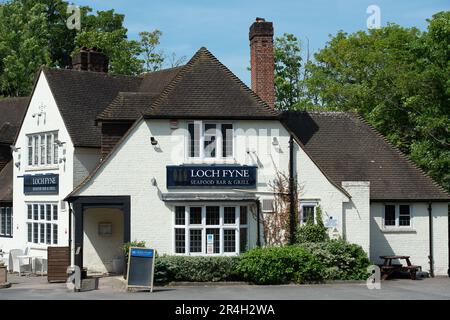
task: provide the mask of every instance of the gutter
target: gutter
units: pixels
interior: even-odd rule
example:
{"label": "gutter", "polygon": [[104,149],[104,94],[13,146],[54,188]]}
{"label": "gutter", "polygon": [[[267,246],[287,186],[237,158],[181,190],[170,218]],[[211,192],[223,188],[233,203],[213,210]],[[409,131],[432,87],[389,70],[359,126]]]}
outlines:
{"label": "gutter", "polygon": [[433,258],[433,232],[432,213],[432,204],[430,201],[428,205],[429,223],[429,254],[428,259],[429,257],[430,271],[430,276],[433,277],[434,277]]}
{"label": "gutter", "polygon": [[257,212],[257,239],[256,243],[257,247],[261,247],[260,232],[260,203],[259,199],[254,202],[256,202]]}
{"label": "gutter", "polygon": [[295,189],[294,178],[294,138],[291,133],[289,141],[289,190],[290,212],[290,219],[289,223],[290,227],[290,244],[294,244],[295,240],[295,230],[296,226],[295,219],[295,210],[294,206],[295,202],[294,196],[295,198],[294,187]]}

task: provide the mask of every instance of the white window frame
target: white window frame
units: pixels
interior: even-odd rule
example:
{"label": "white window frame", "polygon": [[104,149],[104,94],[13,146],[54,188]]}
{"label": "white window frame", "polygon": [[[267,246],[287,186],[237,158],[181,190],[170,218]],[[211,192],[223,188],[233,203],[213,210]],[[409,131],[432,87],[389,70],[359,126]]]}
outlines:
{"label": "white window frame", "polygon": [[[13,207],[8,205],[0,205],[0,238],[12,238],[13,236],[13,232],[14,228],[13,227]],[[10,220],[9,222],[10,230],[7,229],[8,223],[7,218],[8,220],[8,210],[9,212]],[[5,233],[2,233],[3,225],[3,221],[4,220],[6,225],[4,226],[5,230]],[[3,215],[5,215],[5,218],[3,218]]]}
{"label": "white window frame", "polygon": [[[250,204],[244,203],[229,203],[231,204],[215,203],[200,204],[192,203],[188,204],[184,203],[173,204],[172,216],[173,220],[172,234],[173,254],[178,255],[201,256],[235,256],[240,254],[240,231],[241,227],[247,229],[247,246],[248,248],[249,234]],[[219,229],[220,245],[219,253],[206,254],[206,229]],[[202,252],[190,252],[190,229],[198,229],[202,230]],[[224,252],[224,230],[230,230],[230,229],[235,231],[235,252]],[[219,206],[219,225],[206,225],[206,207],[211,207]],[[185,229],[185,253],[177,253],[176,248],[175,229]],[[189,213],[190,207],[201,207],[201,224],[190,224],[189,217]],[[224,224],[224,207],[235,207],[235,224]],[[176,207],[185,207],[185,225],[176,225]],[[243,225],[240,225],[240,206],[247,206],[247,224]]]}
{"label": "white window frame", "polygon": [[298,221],[300,225],[306,224],[303,221],[303,207],[307,207],[312,206],[314,207],[313,217],[314,223],[316,223],[317,211],[317,207],[319,206],[319,202],[318,201],[310,200],[300,200],[299,205],[299,217]]}
{"label": "white window frame", "polygon": [[[59,133],[58,131],[45,131],[47,132],[42,132],[30,134],[26,134],[27,140],[27,156],[26,169],[51,169],[58,168],[59,162],[59,146],[54,142],[58,139]],[[49,150],[47,144],[48,140],[47,137],[51,135],[50,142],[51,145]],[[50,164],[48,159],[48,155],[50,155]],[[42,136],[44,141],[42,143]]]}
{"label": "white window frame", "polygon": [[[382,213],[382,224],[384,229],[412,229],[413,227],[413,205],[410,203],[385,203],[383,204]],[[410,220],[410,224],[406,226],[401,226],[400,223],[400,207],[401,205],[405,205],[409,206]],[[393,205],[395,208],[395,225],[386,225],[385,222],[385,214],[386,214],[385,210],[387,205]]]}
{"label": "white window frame", "polygon": [[[186,124],[185,151],[185,158],[187,162],[194,163],[199,162],[204,163],[221,161],[219,162],[227,162],[234,163],[236,152],[236,136],[235,121],[209,121],[197,120],[195,121],[188,121]],[[206,124],[212,124],[216,125],[216,153],[215,157],[205,157],[204,142],[205,144],[205,128],[204,130]],[[191,157],[190,150],[190,138],[189,125],[192,124],[200,124],[199,153],[199,157]],[[221,127],[224,124],[230,124],[232,127],[232,153],[230,156],[226,157],[223,156],[223,144],[224,140],[222,136],[222,132]]]}
{"label": "white window frame", "polygon": [[[26,237],[26,241],[29,245],[38,246],[47,246],[58,245],[60,242],[59,233],[59,207],[57,201],[50,201],[46,202],[25,202],[25,215],[26,219],[25,223]],[[50,234],[50,243],[47,243],[47,226],[49,223],[51,225]],[[38,228],[37,234],[38,241],[34,243],[34,227],[36,223]],[[28,236],[28,225],[31,224],[31,242],[29,241]],[[41,228],[44,224],[44,238],[42,243],[41,241]],[[48,204],[50,207],[50,220],[47,220],[47,208]],[[28,218],[28,206],[31,206],[32,209],[31,214],[31,219]],[[37,218],[39,219],[34,219],[35,216],[34,207],[36,205],[38,209]],[[55,243],[54,231],[56,225],[57,238]],[[44,213],[41,212],[42,205],[44,208]],[[55,206],[57,213],[55,216]]]}

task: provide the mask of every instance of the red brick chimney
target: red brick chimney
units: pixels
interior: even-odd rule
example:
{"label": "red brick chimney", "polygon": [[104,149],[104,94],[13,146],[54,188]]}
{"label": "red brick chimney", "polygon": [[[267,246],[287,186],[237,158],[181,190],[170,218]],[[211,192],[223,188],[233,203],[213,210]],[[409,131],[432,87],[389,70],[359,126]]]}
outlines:
{"label": "red brick chimney", "polygon": [[95,48],[88,49],[84,47],[76,54],[75,54],[72,60],[72,67],[74,70],[83,71],[104,72],[107,73],[108,71],[109,60],[106,54],[103,53],[101,49]]}
{"label": "red brick chimney", "polygon": [[267,22],[262,18],[256,18],[256,20],[250,27],[249,35],[251,56],[251,84],[252,90],[258,94],[265,102],[274,108],[275,98],[274,73],[273,33],[273,22]]}

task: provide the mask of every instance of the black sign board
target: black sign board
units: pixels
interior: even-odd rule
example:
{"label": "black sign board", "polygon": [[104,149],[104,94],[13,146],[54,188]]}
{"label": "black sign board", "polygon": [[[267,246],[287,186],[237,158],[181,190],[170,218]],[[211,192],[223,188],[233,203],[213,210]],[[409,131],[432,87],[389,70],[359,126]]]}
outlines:
{"label": "black sign board", "polygon": [[146,288],[150,288],[151,293],[153,290],[154,266],[155,262],[155,251],[154,249],[138,247],[130,247],[129,252],[128,262],[127,277],[127,290],[129,287]]}
{"label": "black sign board", "polygon": [[196,188],[207,187],[234,188],[256,188],[257,176],[257,166],[220,166],[212,165],[208,166],[202,165],[182,165],[180,166],[167,166],[167,188],[186,187],[192,187]]}
{"label": "black sign board", "polygon": [[28,195],[57,195],[59,192],[59,174],[38,174],[36,175],[24,175],[24,193]]}

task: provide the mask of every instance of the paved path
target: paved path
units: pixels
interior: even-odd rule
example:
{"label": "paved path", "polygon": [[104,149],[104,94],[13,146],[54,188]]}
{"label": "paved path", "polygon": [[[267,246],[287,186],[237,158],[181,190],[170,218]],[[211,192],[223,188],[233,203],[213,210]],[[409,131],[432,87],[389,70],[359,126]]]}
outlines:
{"label": "paved path", "polygon": [[154,293],[142,292],[125,292],[124,282],[118,277],[101,278],[99,290],[79,293],[70,292],[64,283],[48,284],[45,277],[27,277],[9,276],[9,280],[12,284],[12,288],[0,289],[0,300],[11,299],[48,299],[52,300],[69,299],[80,299],[84,300],[101,299],[134,299],[139,300],[143,299],[192,300],[213,300],[217,299],[224,300],[246,300],[250,299],[259,300],[290,300],[319,299],[323,300],[336,299],[401,299],[405,300],[442,299],[450,300],[450,278],[446,277],[420,280],[414,281],[407,279],[384,281],[380,290],[369,290],[364,283],[338,283],[315,285],[252,286],[248,285],[190,286],[156,287]]}

